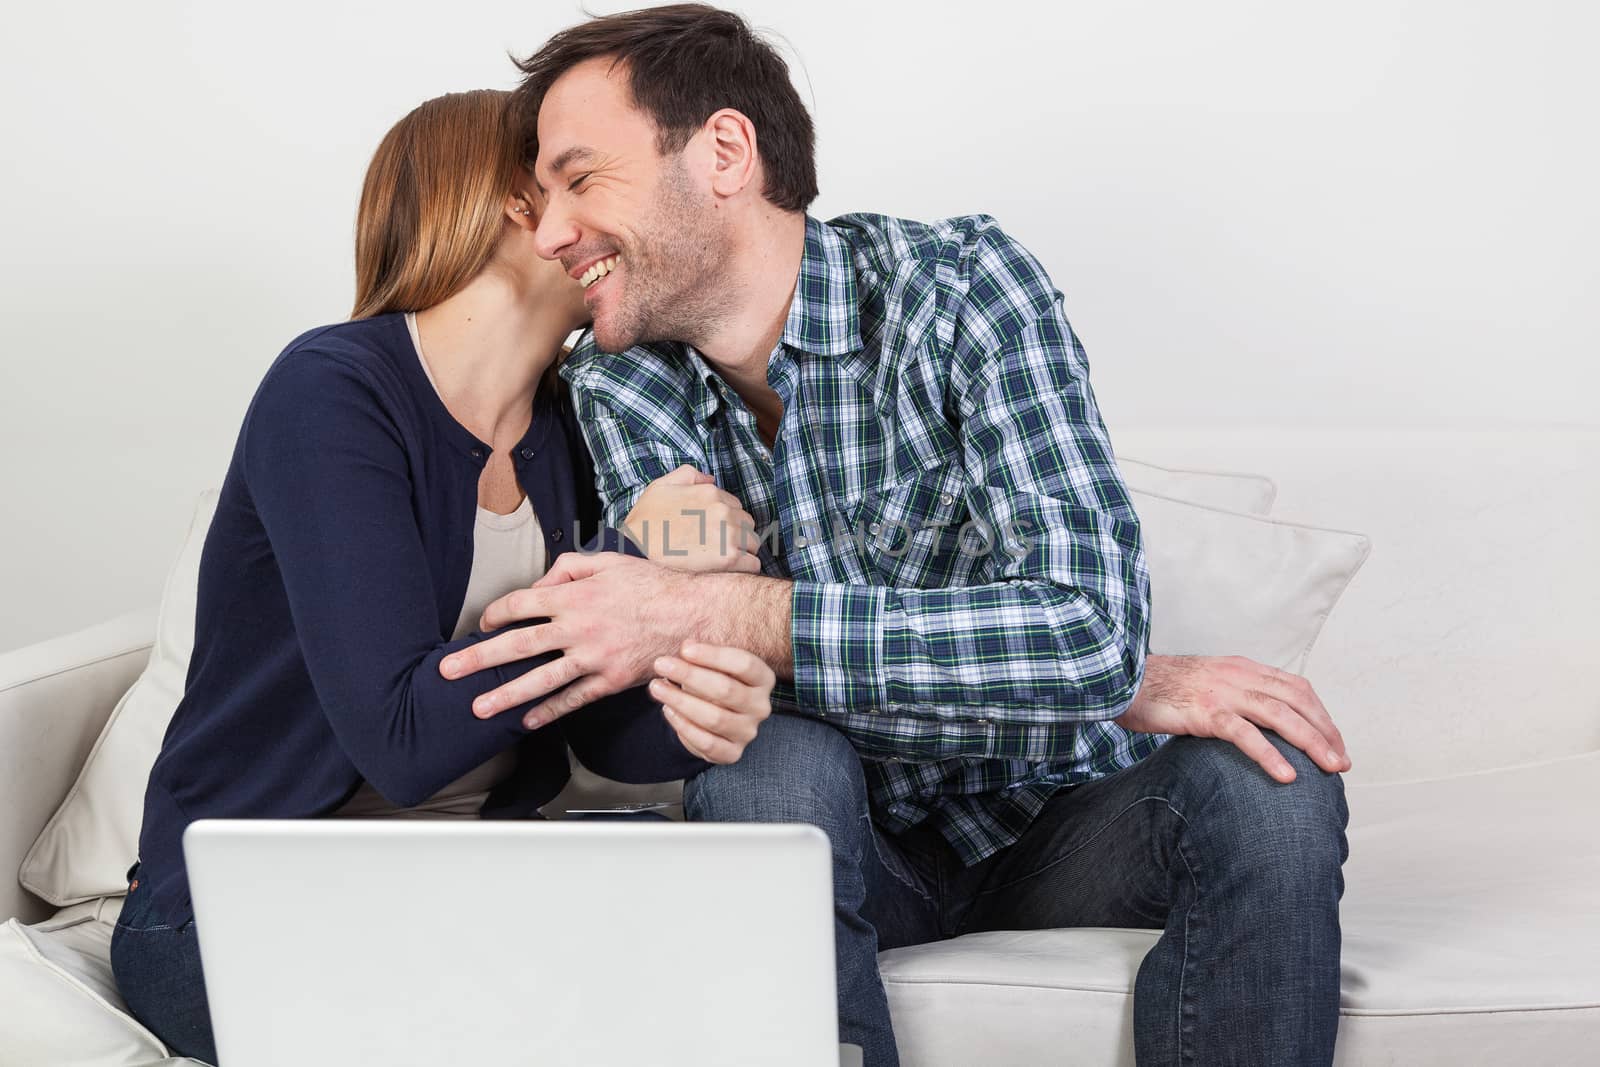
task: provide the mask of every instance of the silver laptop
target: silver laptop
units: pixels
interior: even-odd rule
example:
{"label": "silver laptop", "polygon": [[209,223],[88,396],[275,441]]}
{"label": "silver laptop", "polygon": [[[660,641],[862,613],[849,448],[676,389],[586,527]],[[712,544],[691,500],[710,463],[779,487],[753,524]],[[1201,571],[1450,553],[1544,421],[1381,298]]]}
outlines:
{"label": "silver laptop", "polygon": [[201,820],[183,836],[218,1056],[225,1067],[331,1064],[440,1065],[833,1067],[858,1055],[838,1045],[830,852],[825,834],[810,826],[599,822],[326,821]]}

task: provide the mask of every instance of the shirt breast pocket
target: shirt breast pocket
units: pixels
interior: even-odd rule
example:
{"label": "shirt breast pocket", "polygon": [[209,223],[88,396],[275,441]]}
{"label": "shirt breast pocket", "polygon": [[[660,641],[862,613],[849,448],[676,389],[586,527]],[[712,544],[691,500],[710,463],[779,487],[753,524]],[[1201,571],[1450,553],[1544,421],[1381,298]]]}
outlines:
{"label": "shirt breast pocket", "polygon": [[932,588],[969,584],[973,543],[981,540],[970,527],[967,498],[969,483],[964,470],[957,464],[943,464],[917,471],[912,477],[868,491],[852,508],[849,535],[861,553],[866,570],[879,584],[898,587]]}

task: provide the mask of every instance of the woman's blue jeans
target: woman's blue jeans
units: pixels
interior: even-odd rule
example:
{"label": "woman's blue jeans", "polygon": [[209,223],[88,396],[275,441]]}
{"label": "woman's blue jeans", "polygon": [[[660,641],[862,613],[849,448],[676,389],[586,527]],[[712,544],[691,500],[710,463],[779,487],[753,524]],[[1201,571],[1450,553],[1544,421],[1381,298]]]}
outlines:
{"label": "woman's blue jeans", "polygon": [[131,886],[111,938],[111,960],[115,979],[131,1014],[160,1038],[174,1054],[215,1064],[217,1060],[195,926],[192,919],[179,926],[152,924],[148,912],[149,891],[139,885],[137,864],[130,873]]}
{"label": "woman's blue jeans", "polygon": [[829,834],[833,849],[841,1041],[862,1045],[867,1067],[893,1067],[898,1061],[877,952],[982,931],[1095,926],[1161,929],[1163,933],[1138,970],[1134,997],[1135,1049],[1140,1065],[1318,1065],[1332,1062],[1338,1015],[1341,934],[1338,916],[1347,815],[1342,783],[1274,734],[1266,735],[1297,770],[1296,782],[1280,785],[1231,744],[1211,739],[1176,737],[1140,764],[1055,795],[1019,841],[969,869],[937,834],[921,826],[896,837],[874,826],[858,755],[841,733],[818,720],[781,714],[768,720],[738,763],[703,771],[686,789],[686,814],[697,820],[813,823]]}

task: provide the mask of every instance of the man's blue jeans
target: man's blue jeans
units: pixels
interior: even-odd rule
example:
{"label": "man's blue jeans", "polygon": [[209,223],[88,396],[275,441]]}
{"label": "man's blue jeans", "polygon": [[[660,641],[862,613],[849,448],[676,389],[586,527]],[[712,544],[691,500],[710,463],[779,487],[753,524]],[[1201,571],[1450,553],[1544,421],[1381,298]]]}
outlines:
{"label": "man's blue jeans", "polygon": [[1337,1028],[1341,942],[1338,916],[1347,815],[1341,778],[1324,772],[1274,733],[1267,735],[1298,772],[1295,783],[1278,784],[1238,749],[1222,740],[1176,737],[1138,765],[1055,795],[1020,841],[968,869],[938,834],[924,827],[891,836],[872,824],[859,756],[840,732],[818,720],[780,714],[768,720],[738,763],[706,770],[686,786],[686,815],[695,820],[813,823],[829,834],[833,849],[841,1041],[862,1045],[868,1067],[894,1067],[898,1061],[877,952],[982,931],[1095,926],[1150,928],[1165,931],[1139,968],[1135,989],[1135,1047],[1140,1065],[1330,1064]]}

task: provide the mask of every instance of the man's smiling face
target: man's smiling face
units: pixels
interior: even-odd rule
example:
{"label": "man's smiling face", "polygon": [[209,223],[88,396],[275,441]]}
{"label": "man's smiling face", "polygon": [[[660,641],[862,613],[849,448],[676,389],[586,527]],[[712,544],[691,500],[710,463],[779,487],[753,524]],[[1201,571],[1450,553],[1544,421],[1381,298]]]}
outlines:
{"label": "man's smiling face", "polygon": [[707,182],[694,169],[705,149],[698,132],[680,152],[661,155],[656,124],[634,105],[625,68],[602,56],[576,65],[555,81],[542,101],[537,126],[539,148],[533,175],[548,199],[537,233],[539,254],[557,260],[584,288],[584,301],[593,317],[596,340],[601,351],[620,352],[638,343],[659,340],[691,340],[718,319],[715,295],[723,289],[728,236]]}

